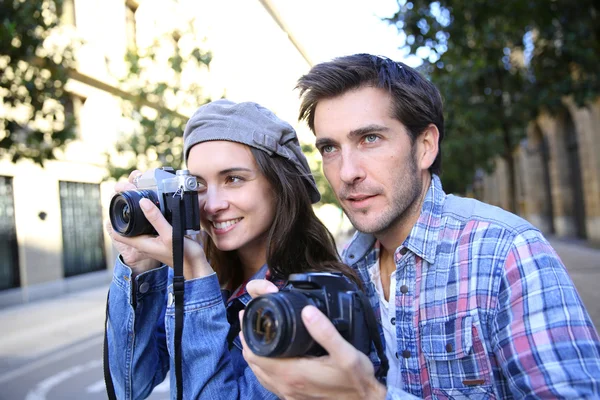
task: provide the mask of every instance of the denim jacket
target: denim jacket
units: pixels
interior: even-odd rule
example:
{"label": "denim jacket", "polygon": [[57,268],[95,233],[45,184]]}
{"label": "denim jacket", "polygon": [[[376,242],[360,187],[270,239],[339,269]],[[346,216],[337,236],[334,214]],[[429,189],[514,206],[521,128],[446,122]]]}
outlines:
{"label": "denim jacket", "polygon": [[[109,364],[116,394],[119,400],[143,399],[150,395],[153,389],[162,382],[170,370],[171,398],[176,398],[174,366],[174,300],[172,286],[172,269],[166,266],[143,273],[136,277],[135,290],[132,290],[131,269],[122,263],[119,258],[116,263],[109,294],[108,337]],[[205,277],[185,281],[184,306],[184,320],[182,338],[182,357],[183,399],[276,399],[276,396],[262,387],[243,358],[241,342],[237,334],[239,330],[238,313],[252,298],[244,291],[234,299],[227,302],[228,293],[221,290],[215,273]],[[266,264],[252,279],[261,279],[265,277],[267,270]]]}
{"label": "denim jacket", "polygon": [[[561,260],[540,232],[524,220],[499,208],[473,200],[444,194],[438,177],[434,175],[418,220],[405,241],[395,252],[396,272],[396,291],[395,295],[396,315],[391,322],[396,327],[397,357],[403,388],[388,387],[388,399],[415,397],[431,399],[463,399],[558,398],[579,399],[600,397],[600,341],[588,314]],[[379,258],[379,244],[372,235],[357,232],[343,252],[343,261],[358,271],[372,306],[380,318],[378,294],[367,270]]]}

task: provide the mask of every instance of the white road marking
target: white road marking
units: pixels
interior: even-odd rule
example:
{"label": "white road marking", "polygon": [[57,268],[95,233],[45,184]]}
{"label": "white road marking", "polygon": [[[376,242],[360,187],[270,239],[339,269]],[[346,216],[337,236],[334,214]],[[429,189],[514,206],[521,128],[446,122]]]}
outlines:
{"label": "white road marking", "polygon": [[89,370],[97,368],[102,366],[103,360],[101,359],[96,359],[83,364],[74,366],[43,380],[37,384],[35,388],[27,393],[25,400],[45,400],[47,394],[51,389],[74,376]]}
{"label": "white road marking", "polygon": [[104,341],[104,336],[99,336],[80,343],[79,344],[60,351],[50,356],[44,357],[31,363],[22,366],[13,370],[12,371],[0,376],[0,384],[5,383],[19,376],[27,374],[36,369],[63,359],[80,352],[88,348],[96,346]]}

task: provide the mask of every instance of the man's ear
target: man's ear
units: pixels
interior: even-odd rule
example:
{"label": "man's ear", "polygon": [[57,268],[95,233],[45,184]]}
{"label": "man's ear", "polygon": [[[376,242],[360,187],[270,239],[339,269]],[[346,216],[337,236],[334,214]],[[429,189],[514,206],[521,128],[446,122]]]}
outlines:
{"label": "man's ear", "polygon": [[429,169],[435,160],[439,152],[439,131],[436,125],[432,124],[429,124],[417,139],[418,145],[418,155],[417,162],[421,170],[425,170]]}

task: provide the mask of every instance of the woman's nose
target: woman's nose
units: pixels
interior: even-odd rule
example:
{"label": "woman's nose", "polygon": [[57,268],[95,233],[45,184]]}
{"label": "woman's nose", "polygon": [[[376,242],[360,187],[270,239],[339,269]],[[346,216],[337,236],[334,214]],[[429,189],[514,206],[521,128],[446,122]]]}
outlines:
{"label": "woman's nose", "polygon": [[[228,206],[228,202],[222,194],[217,190],[208,190],[206,194],[200,198],[201,203],[199,207],[209,214],[215,214],[227,208]],[[204,201],[204,204],[201,202]]]}

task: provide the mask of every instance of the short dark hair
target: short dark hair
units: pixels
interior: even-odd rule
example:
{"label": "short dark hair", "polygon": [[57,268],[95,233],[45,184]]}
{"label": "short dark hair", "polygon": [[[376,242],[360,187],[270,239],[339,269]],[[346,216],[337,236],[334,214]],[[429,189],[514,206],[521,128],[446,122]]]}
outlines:
{"label": "short dark hair", "polygon": [[[429,124],[434,124],[438,129],[440,146],[444,136],[444,123],[442,99],[441,95],[437,88],[417,71],[403,63],[394,61],[389,58],[367,54],[356,54],[337,58],[331,61],[317,64],[305,75],[300,78],[296,88],[300,90],[301,102],[299,120],[306,120],[310,129],[314,132],[314,120],[316,106],[320,100],[340,96],[348,91],[368,86],[385,89],[390,93],[393,104],[393,117],[406,126],[412,143],[423,133]],[[429,169],[432,173],[439,174],[441,170],[441,147],[437,156]]]}

